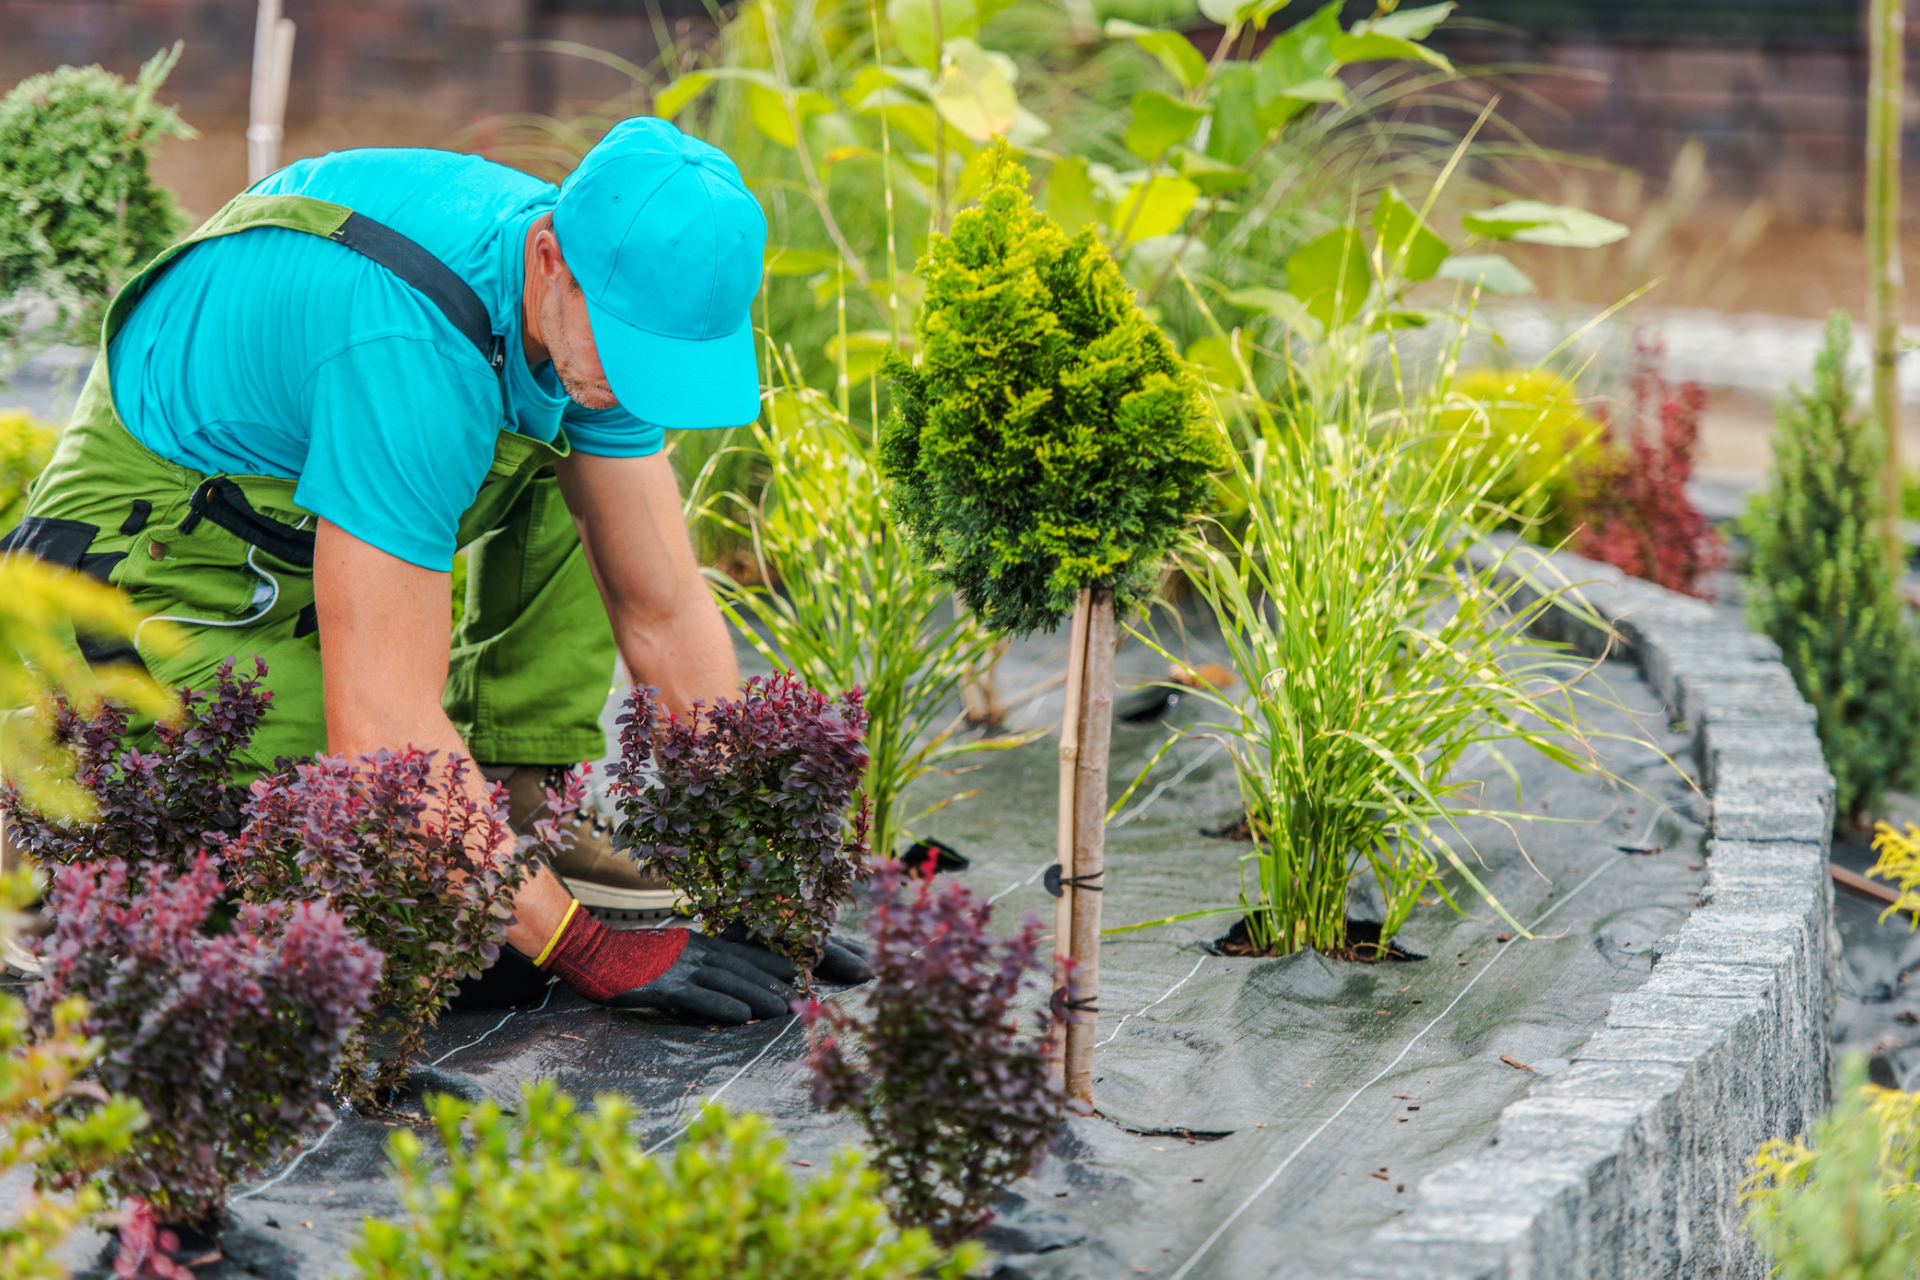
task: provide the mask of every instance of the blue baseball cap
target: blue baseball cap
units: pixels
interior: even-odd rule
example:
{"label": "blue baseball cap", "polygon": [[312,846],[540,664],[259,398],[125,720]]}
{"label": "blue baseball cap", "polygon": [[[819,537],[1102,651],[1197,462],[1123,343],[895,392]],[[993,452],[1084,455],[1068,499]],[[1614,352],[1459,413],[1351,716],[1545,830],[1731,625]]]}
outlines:
{"label": "blue baseball cap", "polygon": [[760,390],[751,319],[751,305],[760,285],[767,228],[763,213],[731,159],[659,118],[633,118],[617,124],[592,148],[562,186],[552,223],[564,260],[584,292],[594,340],[607,381],[624,410],[649,423],[671,429],[741,426],[758,416]]}

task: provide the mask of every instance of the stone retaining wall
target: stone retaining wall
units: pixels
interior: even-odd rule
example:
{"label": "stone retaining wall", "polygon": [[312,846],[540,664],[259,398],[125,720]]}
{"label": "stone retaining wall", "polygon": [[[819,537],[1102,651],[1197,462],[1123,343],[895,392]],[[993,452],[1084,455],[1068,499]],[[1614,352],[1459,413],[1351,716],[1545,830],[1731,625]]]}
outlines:
{"label": "stone retaining wall", "polygon": [[1835,998],[1839,944],[1833,929],[1827,863],[1835,792],[1813,730],[1814,718],[1768,640],[1711,607],[1570,554],[1546,555],[1521,543],[1508,562],[1548,589],[1574,582],[1594,613],[1586,619],[1555,609],[1540,628],[1590,654],[1628,649],[1674,716],[1691,727],[1701,782],[1711,801],[1709,877],[1701,905],[1678,935],[1656,945],[1653,973],[1641,990],[1615,998],[1604,1028],[1559,1072],[1504,1111],[1486,1148],[1425,1178],[1414,1207],[1374,1236],[1371,1258],[1351,1276],[1422,1280],[1766,1276],[1767,1267],[1748,1239],[1736,1195],[1749,1156],[1766,1137],[1799,1133],[1829,1104],[1829,1025]]}

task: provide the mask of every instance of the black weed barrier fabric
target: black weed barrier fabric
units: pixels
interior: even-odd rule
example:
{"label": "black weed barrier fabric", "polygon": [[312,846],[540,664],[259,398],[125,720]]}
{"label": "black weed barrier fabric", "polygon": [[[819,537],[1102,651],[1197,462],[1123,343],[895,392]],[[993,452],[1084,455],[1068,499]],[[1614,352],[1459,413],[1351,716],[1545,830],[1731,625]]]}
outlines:
{"label": "black weed barrier fabric", "polygon": [[[1499,1112],[1557,1069],[1603,1022],[1610,997],[1644,982],[1659,941],[1679,929],[1705,880],[1701,801],[1687,780],[1694,767],[1599,735],[1642,734],[1670,753],[1684,749],[1659,703],[1628,664],[1606,663],[1586,683],[1618,706],[1586,705],[1595,751],[1625,786],[1516,756],[1531,821],[1471,824],[1455,845],[1533,938],[1518,937],[1452,874],[1445,881],[1463,915],[1428,896],[1399,940],[1426,959],[1364,964],[1305,954],[1259,960],[1215,952],[1233,913],[1110,937],[1102,958],[1095,1115],[1073,1120],[1039,1170],[1013,1187],[989,1236],[1002,1278],[1315,1276],[1328,1271],[1413,1200],[1420,1177],[1488,1140]],[[813,1110],[806,1091],[803,1032],[790,1018],[721,1031],[661,1024],[592,1007],[557,986],[542,1007],[504,1013],[447,1013],[430,1039],[428,1086],[513,1103],[523,1082],[546,1078],[583,1097],[610,1090],[629,1098],[644,1117],[635,1140],[664,1151],[708,1098],[773,1117],[802,1176],[860,1137],[854,1123]],[[1172,730],[1187,731],[1112,820],[1104,920],[1115,926],[1238,901],[1245,844],[1210,836],[1241,814],[1228,755],[1191,697],[1155,718],[1155,693],[1124,694],[1112,749],[1115,797]],[[216,1276],[342,1276],[362,1218],[399,1213],[383,1171],[387,1135],[409,1118],[349,1115],[295,1162],[239,1194]],[[1052,915],[1041,877],[1052,859],[1056,755],[1046,737],[1024,748],[964,758],[975,771],[924,780],[921,802],[979,789],[916,827],[972,859],[959,878],[996,902],[1002,932],[1030,910]],[[1003,694],[1040,685],[1057,670],[1062,641],[1042,638],[1015,649],[998,676]],[[1486,806],[1510,809],[1513,788],[1489,756],[1466,762],[1487,783]],[[1013,708],[1013,727],[1046,725],[1059,714],[1058,689]],[[1131,642],[1117,665],[1132,680],[1162,676],[1165,663]],[[99,1238],[75,1243],[75,1261],[98,1259]]]}

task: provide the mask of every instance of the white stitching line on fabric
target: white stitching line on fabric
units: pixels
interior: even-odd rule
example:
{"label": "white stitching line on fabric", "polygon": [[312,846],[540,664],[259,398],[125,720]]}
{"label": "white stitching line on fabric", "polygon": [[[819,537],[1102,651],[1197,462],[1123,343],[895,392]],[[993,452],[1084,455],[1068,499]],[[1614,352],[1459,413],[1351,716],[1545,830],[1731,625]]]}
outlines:
{"label": "white stitching line on fabric", "polygon": [[1195,976],[1201,967],[1210,956],[1203,954],[1186,976],[1182,978],[1152,1003],[1137,1011],[1123,1016],[1106,1039],[1097,1043],[1096,1047],[1103,1047],[1113,1041],[1127,1022],[1136,1017],[1143,1016],[1168,998]]}
{"label": "white stitching line on fabric", "polygon": [[[754,1066],[801,1021],[795,1016],[781,1032],[770,1040],[755,1057],[737,1071],[733,1076],[702,1103],[702,1108],[715,1101]],[[644,1151],[642,1155],[651,1155],[686,1132],[691,1125],[690,1121]]]}
{"label": "white stitching line on fabric", "polygon": [[[1505,943],[1444,1010],[1412,1037],[1396,1057],[1367,1082],[1352,1093],[1347,1100],[1276,1166],[1269,1174],[1201,1244],[1167,1280],[1182,1280],[1248,1208],[1273,1185],[1288,1166],[1329,1128],[1358,1098],[1394,1070],[1420,1040],[1451,1013],[1480,980],[1513,946],[1516,940]],[[1559,899],[1528,926],[1530,932],[1608,871],[1626,861],[1626,855],[1620,855],[1598,868],[1563,898]],[[1647,835],[1654,829],[1650,823]]]}

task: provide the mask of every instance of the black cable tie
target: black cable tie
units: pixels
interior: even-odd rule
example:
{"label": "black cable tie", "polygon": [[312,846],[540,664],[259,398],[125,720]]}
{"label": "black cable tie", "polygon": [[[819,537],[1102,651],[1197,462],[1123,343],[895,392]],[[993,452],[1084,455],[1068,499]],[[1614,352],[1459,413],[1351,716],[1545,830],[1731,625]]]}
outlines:
{"label": "black cable tie", "polygon": [[1096,892],[1103,891],[1103,886],[1091,882],[1105,875],[1103,871],[1075,877],[1063,876],[1060,864],[1056,863],[1049,866],[1044,874],[1043,883],[1048,893],[1057,898],[1062,897],[1064,892],[1063,886],[1070,885],[1078,888]]}
{"label": "black cable tie", "polygon": [[1083,1012],[1098,1013],[1097,997],[1082,997],[1065,1000],[1065,1008],[1075,1012]]}

